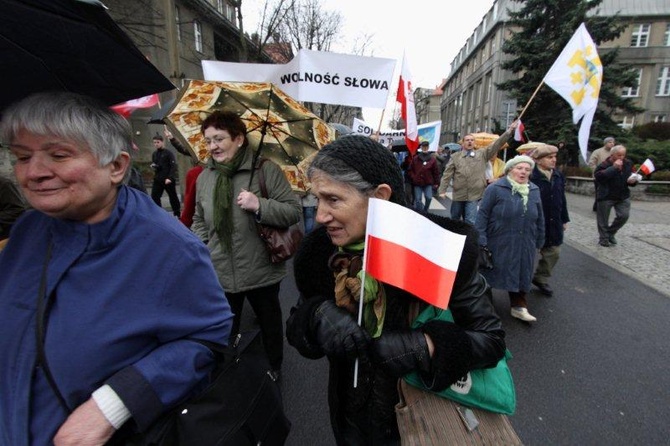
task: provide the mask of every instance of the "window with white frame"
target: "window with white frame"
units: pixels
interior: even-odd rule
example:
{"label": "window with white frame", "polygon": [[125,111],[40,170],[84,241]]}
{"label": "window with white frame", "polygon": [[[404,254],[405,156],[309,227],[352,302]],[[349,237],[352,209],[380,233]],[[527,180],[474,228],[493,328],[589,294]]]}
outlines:
{"label": "window with white frame", "polygon": [[635,97],[639,96],[640,85],[642,76],[642,68],[638,68],[638,74],[637,78],[635,82],[635,86],[631,87],[627,87],[623,88],[622,93],[622,97]]}
{"label": "window with white frame", "polygon": [[658,115],[654,115],[652,119],[654,123],[660,123],[667,122],[668,117],[666,116],[668,115],[659,114]]}
{"label": "window with white frame", "polygon": [[216,8],[219,13],[223,15],[224,13],[224,0],[216,0]]}
{"label": "window with white frame", "polygon": [[634,116],[624,116],[621,121],[621,122],[617,125],[623,129],[631,129],[634,125],[635,120]]}
{"label": "window with white frame", "polygon": [[661,68],[658,79],[657,78],[656,96],[670,96],[670,66],[665,66]]}
{"label": "window with white frame", "polygon": [[664,36],[665,46],[670,46],[670,23],[668,23],[667,25],[666,23],[666,28]]}
{"label": "window with white frame", "polygon": [[182,39],[181,27],[180,20],[180,10],[178,6],[175,6],[175,12],[176,32],[177,38],[180,42]]}
{"label": "window with white frame", "polygon": [[638,24],[633,26],[633,31],[631,37],[631,47],[647,47],[649,38],[650,28],[650,24]]}
{"label": "window with white frame", "polygon": [[202,32],[202,28],[200,23],[197,19],[193,21],[193,25],[195,44],[195,48],[197,51],[202,53],[203,51]]}

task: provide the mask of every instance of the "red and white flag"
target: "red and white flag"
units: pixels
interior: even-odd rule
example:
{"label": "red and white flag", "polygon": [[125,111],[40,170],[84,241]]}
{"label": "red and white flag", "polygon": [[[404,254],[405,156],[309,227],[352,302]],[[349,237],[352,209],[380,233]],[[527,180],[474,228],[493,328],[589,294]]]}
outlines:
{"label": "red and white flag", "polygon": [[518,124],[515,130],[514,136],[514,140],[517,141],[522,142],[526,142],[526,140],[524,136],[525,127],[520,119],[519,121],[518,119]]}
{"label": "red and white flag", "polygon": [[411,74],[407,65],[404,53],[402,63],[396,100],[401,103],[401,116],[405,123],[405,140],[409,151],[413,156],[416,152],[419,145],[418,127],[414,99],[414,90],[412,85]]}
{"label": "red and white flag", "polygon": [[114,111],[126,118],[128,118],[133,111],[139,108],[149,108],[154,106],[159,105],[160,101],[158,94],[153,94],[151,95],[131,100],[109,107]]}
{"label": "red and white flag", "polygon": [[413,210],[385,200],[370,198],[368,206],[364,270],[376,279],[404,290],[439,308],[447,309],[466,237],[446,230]]}
{"label": "red and white flag", "polygon": [[640,167],[639,169],[643,174],[648,175],[655,171],[655,167],[652,161],[648,158],[644,162]]}

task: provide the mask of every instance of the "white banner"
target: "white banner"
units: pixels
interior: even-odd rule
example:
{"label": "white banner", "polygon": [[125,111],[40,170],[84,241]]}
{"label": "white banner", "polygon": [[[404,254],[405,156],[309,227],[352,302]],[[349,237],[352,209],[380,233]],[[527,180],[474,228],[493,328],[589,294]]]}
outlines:
{"label": "white banner", "polygon": [[[434,121],[427,123],[418,125],[418,133],[420,141],[428,141],[430,144],[429,151],[437,151],[439,144],[441,129],[441,121]],[[380,130],[379,141],[383,145],[388,147],[391,143],[405,143],[405,133],[404,129],[394,130],[389,129],[385,130]],[[376,132],[376,129],[360,119],[354,118],[352,126],[352,133],[370,136]]]}
{"label": "white banner", "polygon": [[212,61],[202,60],[202,66],[205,80],[237,82],[270,82],[276,85],[283,91],[298,101],[302,101],[358,107],[385,108],[391,84],[396,61],[392,59],[378,58],[314,51],[302,49],[295,58],[286,64],[259,64]]}

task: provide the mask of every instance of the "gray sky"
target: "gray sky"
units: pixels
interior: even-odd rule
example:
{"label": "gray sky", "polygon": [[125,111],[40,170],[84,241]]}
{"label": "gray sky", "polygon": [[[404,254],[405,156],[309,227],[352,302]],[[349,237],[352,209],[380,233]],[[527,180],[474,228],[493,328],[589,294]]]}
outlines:
{"label": "gray sky", "polygon": [[[396,59],[396,68],[393,79],[394,83],[389,94],[389,99],[384,114],[384,123],[390,119],[396,106],[395,95],[404,50],[415,87],[434,88],[448,75],[451,62],[486,13],[493,5],[493,0],[467,0],[462,3],[455,3],[444,0],[414,0],[394,4],[386,0],[322,0],[323,10],[339,11],[345,19],[340,42],[331,49],[337,53],[351,53],[355,39],[367,35],[372,35],[368,53],[364,55]],[[254,16],[258,16],[265,0],[243,0],[243,10],[246,30],[256,30],[256,24],[252,22]],[[367,123],[376,126],[381,118],[382,109],[364,109],[364,118]]]}

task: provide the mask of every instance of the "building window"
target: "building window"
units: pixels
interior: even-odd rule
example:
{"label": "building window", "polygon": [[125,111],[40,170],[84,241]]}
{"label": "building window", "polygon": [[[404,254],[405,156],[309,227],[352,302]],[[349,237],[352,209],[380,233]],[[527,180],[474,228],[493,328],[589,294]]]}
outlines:
{"label": "building window", "polygon": [[193,24],[194,33],[195,45],[195,49],[199,52],[203,53],[202,32],[202,28],[200,22],[194,19]]}
{"label": "building window", "polygon": [[647,47],[649,38],[650,28],[650,24],[639,24],[634,26],[631,38],[631,47]]}
{"label": "building window", "polygon": [[236,22],[235,7],[230,4],[231,3],[226,2],[225,5],[225,11],[224,15],[231,23],[236,24]]}
{"label": "building window", "polygon": [[178,6],[175,6],[175,15],[176,29],[176,33],[178,41],[181,41],[182,39],[181,27],[180,20],[180,10]]}
{"label": "building window", "polygon": [[664,36],[665,40],[665,46],[670,46],[670,23],[668,24],[666,24],[666,28]]}
{"label": "building window", "polygon": [[670,96],[670,66],[664,66],[661,70],[657,81],[656,96]]}
{"label": "building window", "polygon": [[642,75],[642,68],[638,69],[638,75],[634,87],[627,87],[622,90],[622,96],[625,97],[635,97],[639,96],[639,92]]}
{"label": "building window", "polygon": [[667,121],[667,115],[654,115],[653,118],[653,122],[658,123],[668,122]]}
{"label": "building window", "polygon": [[223,15],[224,13],[224,1],[222,0],[216,0],[216,8],[219,13]]}
{"label": "building window", "polygon": [[634,116],[624,116],[621,122],[617,125],[623,129],[631,129],[634,125],[635,120]]}

